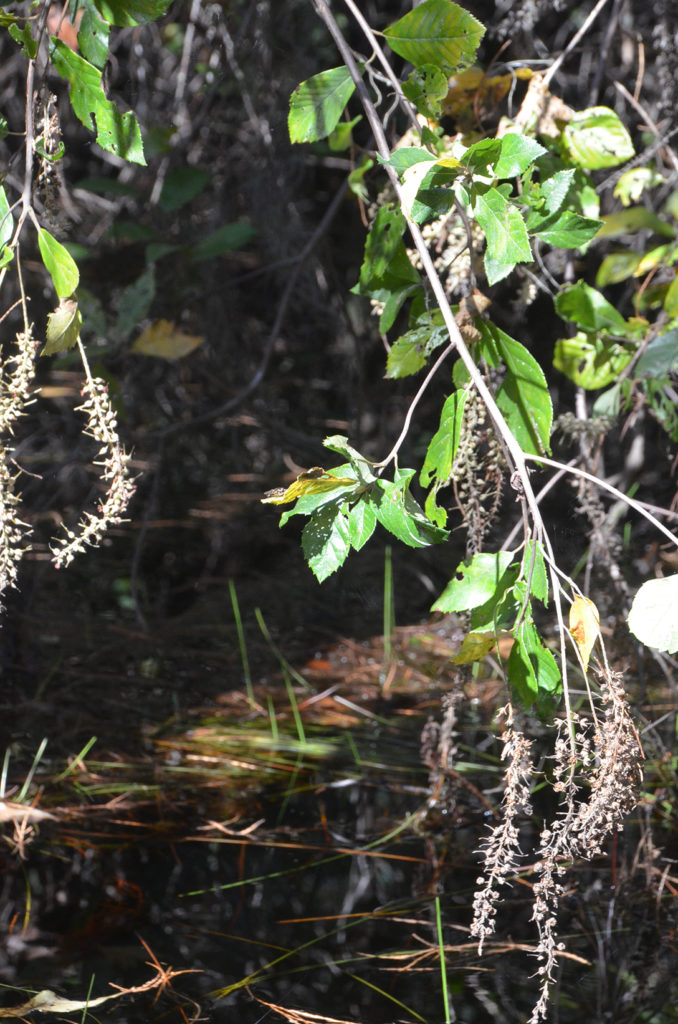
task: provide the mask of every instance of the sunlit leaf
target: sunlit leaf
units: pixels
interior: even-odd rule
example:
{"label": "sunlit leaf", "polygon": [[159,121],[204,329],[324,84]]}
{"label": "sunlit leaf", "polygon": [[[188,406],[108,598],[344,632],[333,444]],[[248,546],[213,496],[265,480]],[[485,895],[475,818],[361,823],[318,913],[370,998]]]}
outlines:
{"label": "sunlit leaf", "polygon": [[342,565],[349,553],[351,545],[351,536],[347,517],[339,505],[326,505],[314,512],[302,532],[302,549],[309,566],[318,580],[322,582]]}
{"label": "sunlit leaf", "polygon": [[319,494],[340,489],[349,486],[355,487],[356,483],[355,478],[344,478],[335,476],[327,472],[321,467],[314,467],[300,474],[295,481],[286,488],[277,488],[267,491],[261,499],[262,503],[285,504],[293,502],[305,495]]}
{"label": "sunlit leaf", "polygon": [[569,611],[569,630],[577,646],[585,672],[588,667],[591,652],[600,633],[600,614],[594,602],[589,598],[577,595],[574,599]]}
{"label": "sunlit leaf", "polygon": [[519,210],[511,203],[495,188],[490,188],[486,193],[477,196],[474,205],[474,213],[486,236],[488,251],[496,262],[514,265],[519,262],[531,262],[533,258],[524,220]]}
{"label": "sunlit leaf", "polygon": [[302,143],[315,141],[325,138],[335,129],[348,102],[355,89],[355,84],[347,68],[342,66],[324,71],[301,83],[291,94],[288,121],[289,136],[292,143]]}
{"label": "sunlit leaf", "polygon": [[426,0],[385,30],[384,34],[392,50],[404,59],[417,67],[429,65],[439,68],[449,74],[472,62],[485,30],[482,24],[466,11],[448,0]]}
{"label": "sunlit leaf", "polygon": [[629,251],[622,251],[608,254],[601,263],[596,273],[595,282],[596,286],[600,288],[626,280],[634,275],[642,258],[642,254]]}
{"label": "sunlit leaf", "polygon": [[669,237],[675,237],[676,233],[672,226],[666,221],[661,219],[651,210],[643,206],[636,206],[605,215],[601,218],[602,222],[597,234],[598,238],[610,238],[634,233],[638,231],[647,229]]}
{"label": "sunlit leaf", "polygon": [[10,209],[4,187],[0,186],[0,249],[11,240],[14,230],[14,221]]}
{"label": "sunlit leaf", "polygon": [[41,256],[44,264],[52,279],[56,293],[61,298],[66,298],[71,296],[78,286],[79,280],[79,270],[68,250],[60,243],[45,229],[41,228],[38,233],[38,239]]}
{"label": "sunlit leaf", "polygon": [[580,330],[574,337],[557,339],[555,346],[553,364],[556,368],[576,384],[588,390],[594,390],[605,387],[613,382],[632,359],[633,352],[618,343]]}
{"label": "sunlit leaf", "polygon": [[474,555],[469,563],[461,563],[456,570],[455,576],[447,585],[444,591],[432,606],[433,611],[456,612],[469,610],[484,605],[499,594],[503,595],[507,588],[513,583],[515,576],[510,577],[506,574],[514,558],[514,551],[500,551],[496,553],[481,553]]}
{"label": "sunlit leaf", "polygon": [[526,545],[521,568],[522,576],[528,586],[530,596],[546,604],[548,600],[548,577],[541,543],[530,540]]}
{"label": "sunlit leaf", "polygon": [[609,331],[624,335],[627,327],[625,319],[609,301],[598,291],[581,280],[562,290],[555,298],[554,302],[556,310],[563,319],[573,322],[580,328],[586,331]]}
{"label": "sunlit leaf", "polygon": [[105,149],[128,161],[145,165],[140,129],[133,112],[121,114],[117,107],[106,96],[103,89],[101,71],[73,51],[60,40],[52,37],[50,53],[55,70],[70,83],[70,99],[73,110],[83,125],[90,130],[96,130],[97,142]]}
{"label": "sunlit leaf", "polygon": [[501,149],[499,158],[495,163],[493,169],[496,178],[512,178],[520,175],[537,159],[546,152],[545,148],[535,140],[527,136],[513,133],[508,133],[501,138]]}
{"label": "sunlit leaf", "polygon": [[633,157],[635,152],[628,132],[616,113],[607,107],[599,106],[576,113],[563,130],[563,140],[571,160],[579,166],[589,170],[594,170],[616,166]]}
{"label": "sunlit leaf", "polygon": [[506,667],[510,685],[514,687],[524,705],[529,708],[537,697],[554,694],[558,691],[561,675],[556,661],[552,653],[544,646],[541,638],[533,622],[526,618],[514,632],[515,642],[507,660]]}
{"label": "sunlit leaf", "polygon": [[192,352],[204,342],[204,337],[188,335],[175,326],[174,322],[162,319],[155,322],[145,329],[131,347],[130,351],[135,353],[172,361],[182,358]]}
{"label": "sunlit leaf", "polygon": [[627,620],[630,631],[644,644],[657,650],[673,654],[678,652],[678,574],[666,578],[649,580],[642,584],[635,597]]}
{"label": "sunlit leaf", "polygon": [[46,334],[46,343],[41,352],[42,357],[71,349],[77,342],[82,324],[82,315],[79,310],[77,301],[69,298],[62,300],[56,310],[48,315]]}

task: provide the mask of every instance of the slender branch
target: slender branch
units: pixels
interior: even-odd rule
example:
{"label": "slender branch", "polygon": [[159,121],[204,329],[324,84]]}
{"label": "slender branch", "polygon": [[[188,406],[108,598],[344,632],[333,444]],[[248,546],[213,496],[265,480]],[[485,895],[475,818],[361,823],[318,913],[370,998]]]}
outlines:
{"label": "slender branch", "polygon": [[543,81],[544,89],[548,88],[549,83],[559,70],[567,56],[574,48],[583,37],[608,2],[608,0],[598,0],[598,2],[589,14],[582,25],[569,42],[565,48],[546,73]]}
{"label": "slender branch", "polygon": [[587,480],[610,493],[648,520],[656,529],[667,537],[673,543],[678,547],[678,537],[664,526],[648,509],[644,503],[639,502],[625,494],[614,486],[588,472],[570,464],[565,464],[539,455],[526,455],[527,459],[541,464],[550,466],[563,472],[568,472],[574,475]]}

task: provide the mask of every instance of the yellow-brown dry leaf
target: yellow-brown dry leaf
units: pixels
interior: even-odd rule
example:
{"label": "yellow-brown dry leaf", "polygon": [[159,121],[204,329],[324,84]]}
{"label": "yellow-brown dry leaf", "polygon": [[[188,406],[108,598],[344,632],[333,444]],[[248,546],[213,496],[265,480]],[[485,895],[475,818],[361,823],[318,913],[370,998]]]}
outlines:
{"label": "yellow-brown dry leaf", "polygon": [[294,482],[287,488],[275,488],[265,492],[264,496],[260,499],[262,503],[284,504],[293,502],[302,496],[320,493],[351,485],[356,486],[358,482],[353,478],[336,477],[327,472],[321,467],[314,467],[300,474]]}
{"label": "yellow-brown dry leaf", "polygon": [[458,654],[450,660],[455,664],[459,665],[468,664],[481,660],[484,657],[496,646],[497,638],[493,632],[479,633],[470,633],[465,636]]}
{"label": "yellow-brown dry leaf", "polygon": [[569,625],[570,631],[579,651],[585,671],[588,667],[591,651],[600,632],[600,615],[594,602],[588,598],[580,596],[575,596],[569,614]]}
{"label": "yellow-brown dry leaf", "polygon": [[174,322],[162,319],[155,322],[145,329],[132,346],[131,351],[136,353],[169,360],[176,360],[184,357],[201,345],[205,339],[201,336],[194,336],[186,334],[175,326]]}

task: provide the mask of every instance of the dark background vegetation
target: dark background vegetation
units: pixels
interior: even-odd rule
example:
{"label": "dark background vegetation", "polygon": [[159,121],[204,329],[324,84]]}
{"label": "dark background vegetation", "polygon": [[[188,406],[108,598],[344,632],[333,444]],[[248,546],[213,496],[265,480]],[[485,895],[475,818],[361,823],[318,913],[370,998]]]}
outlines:
{"label": "dark background vegetation", "polygon": [[[388,747],[388,729],[373,732],[374,764],[352,788],[284,799],[279,780],[237,792],[196,781],[164,789],[156,740],[202,724],[244,679],[227,581],[237,586],[252,675],[265,688],[280,688],[280,665],[253,616],[259,607],[275,643],[294,666],[319,658],[340,636],[358,642],[382,633],[384,542],[378,539],[321,587],[303,562],[296,520],[279,532],[277,511],[257,500],[265,489],[291,481],[300,469],[333,461],[320,442],[327,434],[344,433],[366,456],[383,457],[396,437],[412,393],[411,384],[383,380],[385,351],[366,303],[348,292],[357,279],[365,231],[357,202],[348,194],[299,270],[297,261],[351,167],[352,154],[331,154],[325,145],[290,147],[286,125],[288,96],[298,82],[339,61],[309,0],[174,4],[164,19],[139,29],[114,32],[106,85],[110,96],[134,109],[145,132],[148,167],[127,166],[99,149],[61,101],[64,143],[59,237],[85,247],[78,265],[93,308],[83,334],[92,364],[108,381],[139,482],[129,519],[97,550],[57,574],[48,563],[48,541],[59,521],[73,522],[99,492],[76,413],[82,376],[71,354],[42,360],[39,379],[45,390],[14,439],[26,520],[35,532],[17,592],[9,595],[2,627],[1,749],[10,751],[9,780],[19,786],[43,736],[50,741],[38,772],[46,788],[93,735],[97,763],[125,766],[118,824],[111,788],[100,799],[90,778],[70,800],[107,811],[52,836],[47,825],[22,864],[8,847],[0,856],[3,943],[0,978],[9,985],[56,988],[82,999],[93,973],[97,995],[109,980],[130,985],[146,973],[135,933],[145,936],[162,960],[206,973],[177,979],[177,988],[201,1000],[204,1019],[258,1021],[267,1012],[241,990],[212,1006],[204,994],[243,977],[273,956],[337,924],[282,926],[280,920],[398,905],[411,926],[376,920],[313,948],[303,974],[275,976],[255,993],[270,1001],[370,1024],[414,1017],[349,978],[357,957],[433,938],[430,897],[441,892],[451,942],[467,923],[475,871],[471,854],[482,831],[483,809],[468,791],[407,849],[420,863],[371,866],[366,858],[282,876],[271,883],[213,893],[210,888],[304,865],[301,853],[184,842],[208,819],[282,822],[290,842],[325,824],[357,846],[386,831],[421,804],[427,778],[418,756],[418,732],[427,712],[438,717],[439,691],[411,730]],[[675,1021],[676,889],[656,883],[660,847],[669,878],[676,873],[675,761],[665,740],[671,729],[649,731],[649,796],[608,860],[576,874],[564,908],[563,932],[588,964],[565,963],[559,1021]],[[645,57],[641,101],[665,131],[675,127],[678,37],[675,4],[612,0],[556,78],[553,91],[577,109],[601,102],[617,110],[642,149],[639,117],[619,98],[616,79],[634,89],[641,49]],[[592,7],[588,2],[466,3],[487,28],[479,61],[547,60],[561,50]],[[526,956],[508,952],[499,960],[457,959],[449,971],[459,1021],[525,1020],[533,998]],[[178,247],[156,262],[156,293],[150,312],[205,340],[192,355],[174,362],[136,355],[115,331],[126,289],[147,270],[149,239]],[[420,624],[465,551],[462,528],[441,551],[393,551],[396,623]],[[550,376],[557,415],[572,408],[572,389],[550,366],[552,343],[563,327],[543,302],[517,324],[504,289],[496,318],[533,351]],[[673,500],[672,448],[652,419],[640,417],[633,428],[643,434],[642,497],[660,506]],[[377,981],[428,1021],[442,1020],[438,970],[432,959]],[[657,670],[623,642],[621,659],[629,663],[641,722],[675,716],[675,681],[656,681]],[[577,516],[575,495],[566,486],[545,510],[565,567],[572,570],[586,548],[586,522]],[[5,34],[0,39],[0,108],[12,131],[22,131],[26,64]],[[222,225],[240,220],[255,231],[248,245],[210,261],[193,263],[188,247]],[[401,464],[419,465],[450,381],[440,379],[419,408]],[[462,715],[465,751],[490,748],[495,693],[477,695]],[[21,253],[38,336],[52,303],[50,287],[28,234]],[[162,183],[186,166],[208,171],[206,189],[177,210],[162,208]],[[636,525],[623,562],[631,586],[653,569],[652,538]],[[100,1017],[121,1020],[183,1019],[172,1003],[140,998]],[[411,8],[408,2],[361,2],[371,26],[380,30]],[[8,192],[22,180],[21,137],[0,144]],[[269,337],[292,273],[299,271],[260,384],[244,395],[266,356]],[[622,467],[633,437],[616,432],[606,454],[612,471]],[[528,915],[517,894],[504,934],[524,934]],[[370,648],[343,654],[370,678]],[[506,497],[496,539],[509,531],[517,511]],[[124,802],[136,786],[157,785],[150,800]],[[29,891],[33,905],[27,931],[20,929]],[[111,183],[94,191],[80,184],[95,176]],[[614,592],[611,631],[625,598]],[[63,99],[64,84],[50,76],[46,84]],[[360,51],[365,45],[345,20],[349,38]],[[338,960],[350,949],[349,967],[321,966]],[[307,790],[324,782],[307,772]],[[394,140],[405,126],[389,124]],[[394,710],[376,701],[377,715]]]}

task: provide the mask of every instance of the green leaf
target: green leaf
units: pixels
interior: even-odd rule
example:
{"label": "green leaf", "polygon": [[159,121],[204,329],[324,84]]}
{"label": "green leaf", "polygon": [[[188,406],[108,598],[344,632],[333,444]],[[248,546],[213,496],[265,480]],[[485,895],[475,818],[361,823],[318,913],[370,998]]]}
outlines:
{"label": "green leaf", "polygon": [[501,138],[501,153],[493,168],[496,178],[512,178],[520,175],[537,159],[547,150],[533,139],[526,136],[513,133],[508,133]]}
{"label": "green leaf", "polygon": [[4,187],[0,186],[0,249],[9,242],[11,241],[14,231],[14,222]]}
{"label": "green leaf", "polygon": [[407,80],[402,83],[402,88],[405,95],[416,108],[420,114],[429,119],[437,121],[440,117],[442,101],[446,98],[449,89],[447,77],[441,69],[432,65],[422,65],[411,72]]}
{"label": "green leaf", "polygon": [[38,239],[42,260],[52,279],[56,293],[61,298],[69,298],[79,285],[79,271],[75,262],[66,248],[60,243],[45,229],[40,229],[38,233]]}
{"label": "green leaf", "polygon": [[394,342],[388,354],[387,361],[386,377],[393,379],[404,377],[416,373],[425,366],[431,353],[450,339],[440,315],[432,315],[427,313],[417,319],[417,325]]}
{"label": "green leaf", "polygon": [[358,552],[362,548],[372,535],[376,526],[377,518],[375,507],[367,497],[362,497],[351,509],[348,516],[348,529],[351,546]]}
{"label": "green leaf", "polygon": [[554,302],[556,310],[563,319],[573,322],[580,328],[589,332],[602,331],[625,335],[627,331],[627,323],[623,316],[605,298],[601,293],[581,280],[561,291],[555,298]]}
{"label": "green leaf", "polygon": [[540,193],[543,198],[546,212],[550,215],[557,213],[562,206],[573,181],[576,171],[572,168],[558,171],[541,183]]}
{"label": "green leaf", "polygon": [[133,113],[129,112],[122,115],[114,104],[106,98],[101,82],[101,71],[68,48],[61,40],[52,38],[50,52],[53,64],[58,73],[70,83],[70,99],[74,112],[84,126],[90,130],[96,129],[98,143],[106,150],[128,161],[145,165],[140,128]]}
{"label": "green leaf", "polygon": [[541,543],[530,540],[526,545],[521,568],[521,574],[526,583],[529,583],[529,592],[530,596],[547,604],[549,591],[546,567]]}
{"label": "green leaf", "polygon": [[397,470],[394,482],[378,479],[371,499],[375,502],[377,519],[387,530],[408,546],[415,548],[425,547],[444,541],[449,535],[448,531],[433,525],[409,492],[409,485],[415,470]]}
{"label": "green leaf", "polygon": [[613,190],[613,196],[621,201],[623,206],[627,207],[633,202],[637,202],[645,190],[664,183],[664,177],[651,167],[637,167],[622,173]]}
{"label": "green leaf", "polygon": [[[359,452],[348,444],[347,438],[341,435],[334,435],[323,439],[323,445],[329,449],[349,458],[351,471],[362,484],[367,485],[371,484],[377,479],[371,468],[370,462]],[[339,470],[335,468],[334,473],[339,475]],[[338,467],[343,471],[346,467]],[[351,475],[350,471],[345,475]]]}
{"label": "green leaf", "polygon": [[650,342],[642,356],[638,360],[634,368],[634,377],[661,377],[678,368],[678,329],[674,328],[655,338]]}
{"label": "green leaf", "polygon": [[353,144],[353,129],[362,119],[362,115],[358,115],[349,121],[340,121],[328,138],[329,149],[333,152],[340,152],[350,148]]}
{"label": "green leaf", "polygon": [[637,592],[627,619],[629,629],[642,643],[654,649],[672,654],[678,652],[678,616],[675,611],[678,606],[678,574],[668,577],[646,581]]}
{"label": "green leaf", "polygon": [[469,563],[462,563],[458,566],[454,577],[447,585],[444,591],[432,606],[432,611],[449,612],[458,612],[473,609],[484,605],[489,601],[503,596],[508,586],[512,585],[515,579],[515,573],[508,572],[515,555],[514,551],[500,551],[494,554],[483,553],[475,554]]}
{"label": "green leaf", "polygon": [[248,223],[243,220],[223,225],[194,245],[191,250],[191,256],[194,263],[202,262],[241,248],[252,240],[258,232]]}
{"label": "green leaf", "polygon": [[555,346],[553,365],[561,372],[576,384],[588,390],[603,388],[614,381],[631,360],[633,353],[616,342],[602,338],[598,335],[580,331],[572,338],[557,339]]}
{"label": "green leaf", "polygon": [[482,24],[466,11],[448,0],[426,0],[383,32],[392,50],[404,59],[417,67],[432,65],[449,74],[472,62],[485,30]]}
{"label": "green leaf", "polygon": [[474,204],[474,214],[485,234],[487,242],[487,252],[496,263],[514,265],[519,262],[531,262],[533,258],[524,220],[519,210],[511,203],[495,188],[490,188],[486,193],[477,195]]}
{"label": "green leaf", "polygon": [[558,692],[561,675],[555,659],[550,651],[544,647],[539,633],[531,620],[524,620],[514,633],[515,640],[507,661],[507,673],[510,684],[514,687],[523,703],[528,708],[533,704],[538,695],[551,695]]}
{"label": "green leaf", "polygon": [[147,316],[156,293],[155,278],[155,267],[151,264],[140,276],[139,278],[124,289],[119,298],[118,309],[117,329],[121,337],[125,339],[132,333]]}
{"label": "green leaf", "polygon": [[678,275],[676,275],[667,290],[663,300],[663,307],[668,316],[673,319],[678,318]]}
{"label": "green leaf", "polygon": [[158,205],[164,212],[169,213],[180,209],[203,191],[211,180],[211,173],[205,169],[197,167],[184,167],[168,174],[163,186]]}
{"label": "green leaf", "polygon": [[83,14],[78,31],[78,42],[81,54],[87,62],[102,71],[108,58],[109,32],[109,25],[99,17],[92,0],[85,0]]}
{"label": "green leaf", "polygon": [[596,273],[595,282],[599,288],[611,284],[618,283],[632,277],[637,269],[642,258],[642,254],[629,251],[612,252],[603,259]]}
{"label": "green leaf", "polygon": [[163,15],[170,5],[171,0],[93,0],[94,5],[105,21],[113,25],[124,27],[130,27],[147,23],[156,20]]}
{"label": "green leaf", "polygon": [[20,46],[25,57],[31,60],[35,59],[37,52],[37,43],[32,36],[29,22],[21,26],[15,22],[9,25],[8,30],[10,37]]}
{"label": "green leaf", "polygon": [[634,233],[638,231],[647,229],[670,238],[675,238],[676,233],[673,227],[667,222],[661,219],[651,210],[643,206],[636,206],[602,216],[602,224],[598,232],[598,238],[611,238]]}
{"label": "green leaf", "polygon": [[527,230],[538,237],[547,244],[560,248],[571,249],[585,247],[599,232],[600,224],[599,220],[583,216],[570,210],[565,210],[545,218],[538,213],[532,212],[527,219]]}
{"label": "green leaf", "polygon": [[467,392],[462,390],[457,390],[446,399],[441,412],[439,428],[430,441],[420,476],[420,482],[423,487],[428,487],[433,479],[441,486],[449,481],[455,456],[458,448],[463,420],[463,415]]}
{"label": "green leaf", "polygon": [[40,354],[44,356],[71,349],[76,345],[82,325],[82,315],[75,300],[67,298],[60,303],[56,310],[49,314],[46,332],[46,343]]}
{"label": "green leaf", "polygon": [[366,239],[365,250],[358,283],[350,290],[355,294],[366,295],[386,304],[380,320],[380,330],[384,332],[390,329],[403,303],[421,287],[419,273],[411,264],[402,238],[406,222],[401,213],[392,207],[384,206],[379,210]]}
{"label": "green leaf", "polygon": [[500,139],[486,138],[480,140],[469,147],[464,154],[461,163],[471,171],[476,173],[487,171],[498,159],[501,152],[502,144]]}
{"label": "green leaf", "polygon": [[302,532],[302,549],[309,566],[319,582],[322,582],[340,567],[348,556],[351,545],[350,531],[347,518],[338,504],[324,506],[314,512]]}
{"label": "green leaf", "polygon": [[290,107],[288,117],[288,127],[291,143],[300,143],[316,141],[327,137],[336,127],[347,104],[355,89],[355,85],[346,66],[342,66],[324,71],[303,82],[295,89],[290,98]]}
{"label": "green leaf", "polygon": [[616,166],[633,157],[635,152],[629,134],[616,113],[607,107],[598,106],[577,113],[564,127],[562,137],[565,148],[571,160],[583,169],[594,170]]}
{"label": "green leaf", "polygon": [[485,321],[477,321],[482,337],[476,348],[493,368],[500,360],[506,365],[507,373],[496,394],[496,401],[514,435],[525,452],[533,454],[542,454],[549,451],[553,412],[552,402],[547,382],[541,367],[526,348],[495,325]]}

